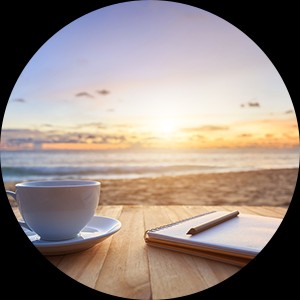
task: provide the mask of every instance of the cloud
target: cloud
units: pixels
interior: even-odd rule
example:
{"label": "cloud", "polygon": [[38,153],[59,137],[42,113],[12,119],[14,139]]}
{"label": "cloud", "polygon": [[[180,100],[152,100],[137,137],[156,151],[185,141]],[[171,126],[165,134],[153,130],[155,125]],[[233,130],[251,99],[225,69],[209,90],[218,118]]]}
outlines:
{"label": "cloud", "polygon": [[20,103],[25,103],[26,102],[25,99],[21,98],[17,98],[12,101]]}
{"label": "cloud", "polygon": [[123,135],[103,135],[101,136],[100,136],[102,140],[102,144],[103,143],[107,144],[105,143],[114,144],[122,143],[126,142],[126,137]]}
{"label": "cloud", "polygon": [[258,102],[248,102],[248,106],[251,107],[260,107],[260,103]]}
{"label": "cloud", "polygon": [[41,128],[42,127],[52,128],[53,126],[54,125],[47,123],[43,123],[45,124],[41,124]]}
{"label": "cloud", "polygon": [[83,97],[94,98],[94,96],[87,92],[83,91],[78,93],[74,96],[79,97]]}
{"label": "cloud", "polygon": [[3,129],[2,134],[1,145],[7,148],[23,148],[28,146],[29,144],[34,145],[39,145],[47,143],[58,144],[77,144],[81,143],[98,144],[115,144],[115,145],[128,142],[129,138],[124,135],[120,134],[92,134],[89,132],[63,132],[57,133],[45,132],[36,130],[12,129]]}
{"label": "cloud", "polygon": [[284,114],[291,114],[295,112],[292,110],[288,110],[284,112],[286,113]]}
{"label": "cloud", "polygon": [[260,103],[259,102],[249,101],[249,102],[245,104],[243,102],[240,106],[243,108],[247,106],[248,107],[260,107]]}
{"label": "cloud", "polygon": [[[94,97],[93,93],[92,93],[85,91],[80,91],[82,92],[78,92],[75,96],[77,97],[81,97],[94,98]],[[109,94],[111,92],[105,89],[101,89],[103,90],[97,90],[96,92],[99,94],[104,96]]]}
{"label": "cloud", "polygon": [[194,135],[190,137],[190,140],[193,141],[202,141],[206,139],[206,137],[202,135],[196,134],[198,135]]}
{"label": "cloud", "polygon": [[106,127],[103,123],[99,122],[92,122],[88,123],[84,123],[80,124],[81,129],[83,127],[90,127],[98,129],[103,129],[107,127],[107,125]]}
{"label": "cloud", "polygon": [[42,133],[38,130],[26,129],[2,129],[1,134],[1,138],[10,138],[8,137],[17,138],[21,138],[30,136],[31,137],[39,136]]}
{"label": "cloud", "polygon": [[210,125],[206,125],[199,128],[202,131],[214,131],[227,130],[230,128],[227,126],[222,126]]}
{"label": "cloud", "polygon": [[28,148],[29,145],[31,145],[45,141],[44,140],[44,136],[41,132],[37,130],[23,129],[3,129],[1,133],[1,146],[5,149],[11,149]]}
{"label": "cloud", "polygon": [[111,92],[105,89],[101,89],[103,90],[97,90],[97,93],[103,95],[107,95]]}
{"label": "cloud", "polygon": [[239,135],[238,136],[238,137],[245,138],[252,137],[253,135],[248,133],[244,133]]}
{"label": "cloud", "polygon": [[229,130],[229,128],[228,126],[212,125],[205,125],[197,127],[192,127],[183,129],[183,131],[187,132],[206,131],[218,131]]}

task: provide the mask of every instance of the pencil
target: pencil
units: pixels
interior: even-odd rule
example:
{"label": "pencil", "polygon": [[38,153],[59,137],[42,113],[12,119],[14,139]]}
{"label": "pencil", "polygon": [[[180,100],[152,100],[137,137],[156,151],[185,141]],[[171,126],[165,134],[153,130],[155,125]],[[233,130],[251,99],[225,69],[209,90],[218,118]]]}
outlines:
{"label": "pencil", "polygon": [[239,211],[235,210],[235,211],[229,213],[222,216],[201,224],[199,226],[191,228],[186,234],[190,234],[193,235],[201,232],[214,226],[224,222],[231,219],[235,217],[239,214]]}

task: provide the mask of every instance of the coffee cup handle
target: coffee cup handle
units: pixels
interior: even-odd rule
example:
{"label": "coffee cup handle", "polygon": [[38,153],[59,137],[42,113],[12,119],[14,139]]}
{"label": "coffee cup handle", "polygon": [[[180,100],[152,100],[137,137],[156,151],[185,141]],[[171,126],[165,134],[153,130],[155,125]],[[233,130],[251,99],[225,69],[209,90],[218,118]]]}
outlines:
{"label": "coffee cup handle", "polygon": [[16,193],[12,191],[6,190],[6,193],[14,198],[14,199],[17,203],[16,194]]}
{"label": "coffee cup handle", "polygon": [[[16,202],[18,203],[17,199],[16,198],[16,193],[12,191],[6,190],[6,193],[12,197],[13,197]],[[25,221],[19,221],[19,224],[23,227],[28,228],[26,229],[32,230]]]}

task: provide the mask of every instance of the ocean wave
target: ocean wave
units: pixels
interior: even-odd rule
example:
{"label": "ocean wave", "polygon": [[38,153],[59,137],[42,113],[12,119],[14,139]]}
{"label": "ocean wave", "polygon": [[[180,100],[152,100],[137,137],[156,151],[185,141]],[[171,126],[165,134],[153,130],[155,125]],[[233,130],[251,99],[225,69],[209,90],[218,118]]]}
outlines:
{"label": "ocean wave", "polygon": [[257,149],[255,152],[254,149],[232,149],[225,149],[221,150],[210,151],[178,152],[142,152],[132,153],[131,151],[119,152],[110,152],[88,151],[81,152],[57,151],[27,151],[13,152],[5,151],[1,152],[1,163],[3,179],[6,182],[11,182],[33,180],[62,179],[93,179],[97,180],[106,179],[114,179],[184,175],[193,174],[245,171],[264,169],[289,168],[299,167],[299,149]]}
{"label": "ocean wave", "polygon": [[71,166],[59,167],[2,167],[2,174],[4,181],[27,180],[46,178],[80,178],[84,177],[104,179],[111,179],[143,177],[155,176],[178,175],[208,172],[213,172],[217,168],[212,166],[182,165],[169,165],[165,166],[104,166],[88,167],[84,166],[76,167]]}

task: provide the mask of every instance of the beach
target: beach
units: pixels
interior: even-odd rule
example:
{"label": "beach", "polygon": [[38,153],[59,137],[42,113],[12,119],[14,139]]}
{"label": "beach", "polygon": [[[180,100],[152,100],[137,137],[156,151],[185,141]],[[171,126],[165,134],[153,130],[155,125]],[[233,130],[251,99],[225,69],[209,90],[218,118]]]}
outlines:
{"label": "beach", "polygon": [[[183,175],[177,176],[161,176],[149,178],[121,179],[98,179],[101,183],[101,191],[99,205],[121,205],[125,204],[130,205],[232,205],[274,206],[288,207],[293,196],[298,176],[298,168],[293,168],[289,169],[272,169],[252,171],[217,173]],[[5,183],[5,189],[15,190],[15,182]],[[10,199],[11,206],[16,206],[15,200]]]}

